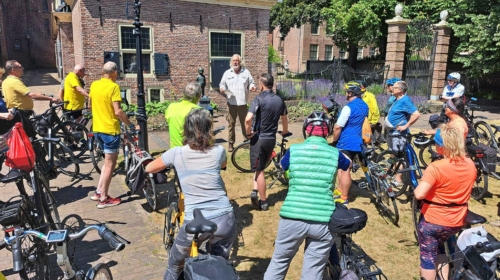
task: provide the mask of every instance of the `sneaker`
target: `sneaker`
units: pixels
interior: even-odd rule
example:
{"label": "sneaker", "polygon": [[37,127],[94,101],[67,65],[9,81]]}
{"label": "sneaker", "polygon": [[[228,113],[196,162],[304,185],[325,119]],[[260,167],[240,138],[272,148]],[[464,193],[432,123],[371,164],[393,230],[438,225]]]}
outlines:
{"label": "sneaker", "polygon": [[94,194],[89,198],[93,201],[99,201],[101,196],[101,194],[96,192],[94,192]]}
{"label": "sneaker", "polygon": [[267,211],[269,209],[269,205],[268,205],[267,201],[265,201],[259,200],[258,202],[259,210],[263,211]]}
{"label": "sneaker", "polygon": [[259,206],[258,192],[256,190],[252,191],[252,192],[250,196],[252,208],[256,210],[260,209]]}
{"label": "sneaker", "polygon": [[341,191],[337,189],[335,189],[333,193],[333,197],[334,199],[338,199],[341,198]]}
{"label": "sneaker", "polygon": [[97,208],[101,209],[109,207],[115,206],[121,203],[121,199],[119,198],[113,198],[108,196],[106,200],[102,201],[99,201]]}
{"label": "sneaker", "polygon": [[349,205],[348,199],[342,200],[344,199],[338,198],[334,200],[334,202],[344,204],[342,205],[348,206],[348,203]]}

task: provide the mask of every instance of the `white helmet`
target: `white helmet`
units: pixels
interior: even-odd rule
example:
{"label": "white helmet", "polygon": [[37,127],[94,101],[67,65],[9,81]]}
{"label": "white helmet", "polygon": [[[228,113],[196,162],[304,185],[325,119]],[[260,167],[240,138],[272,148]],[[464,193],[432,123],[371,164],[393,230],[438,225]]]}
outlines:
{"label": "white helmet", "polygon": [[453,79],[457,80],[457,82],[460,82],[461,75],[459,73],[455,72],[451,73],[447,76],[447,78],[448,80]]}

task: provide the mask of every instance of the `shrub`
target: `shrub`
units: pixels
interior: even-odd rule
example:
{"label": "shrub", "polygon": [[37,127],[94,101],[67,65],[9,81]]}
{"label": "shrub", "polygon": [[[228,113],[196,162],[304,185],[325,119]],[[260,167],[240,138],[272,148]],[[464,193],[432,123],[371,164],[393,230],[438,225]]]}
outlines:
{"label": "shrub", "polygon": [[278,53],[273,47],[274,46],[270,45],[268,47],[268,62],[275,63],[281,63],[282,60],[281,59]]}

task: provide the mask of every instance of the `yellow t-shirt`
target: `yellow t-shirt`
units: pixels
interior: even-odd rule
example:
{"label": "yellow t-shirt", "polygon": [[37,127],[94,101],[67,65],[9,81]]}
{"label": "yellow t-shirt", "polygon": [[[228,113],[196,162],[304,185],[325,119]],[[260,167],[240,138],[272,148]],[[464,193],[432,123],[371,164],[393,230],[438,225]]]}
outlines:
{"label": "yellow t-shirt", "polygon": [[114,111],[113,102],[122,102],[119,85],[107,78],[102,78],[94,82],[93,82],[90,88],[90,93],[89,93],[91,100],[93,123],[93,131],[96,132],[112,135],[116,135],[120,134],[120,122]]}
{"label": "yellow t-shirt", "polygon": [[379,122],[380,116],[379,108],[374,94],[367,91],[363,93],[362,99],[368,106],[369,110],[369,114],[368,119],[371,125],[372,124],[376,124]]}
{"label": "yellow t-shirt", "polygon": [[2,83],[2,90],[5,97],[7,108],[17,108],[21,110],[32,110],[34,106],[33,100],[28,94],[30,93],[30,89],[22,82],[20,78],[13,76],[9,75]]}
{"label": "yellow t-shirt", "polygon": [[65,104],[64,107],[67,110],[79,110],[83,108],[85,101],[85,97],[76,90],[76,86],[82,87],[82,86],[78,77],[74,72],[70,72],[66,77],[64,81],[64,101],[68,101],[70,103]]}

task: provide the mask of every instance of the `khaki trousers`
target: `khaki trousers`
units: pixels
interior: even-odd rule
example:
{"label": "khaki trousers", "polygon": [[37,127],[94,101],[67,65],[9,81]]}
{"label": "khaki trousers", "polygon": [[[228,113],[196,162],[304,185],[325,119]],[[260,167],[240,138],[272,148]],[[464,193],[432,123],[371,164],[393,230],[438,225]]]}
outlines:
{"label": "khaki trousers", "polygon": [[238,117],[240,121],[241,128],[242,134],[244,138],[242,139],[246,139],[245,122],[245,120],[248,110],[246,105],[240,105],[242,106],[228,104],[229,113],[227,114],[228,128],[228,140],[229,144],[234,144],[235,142],[235,130],[236,118]]}

